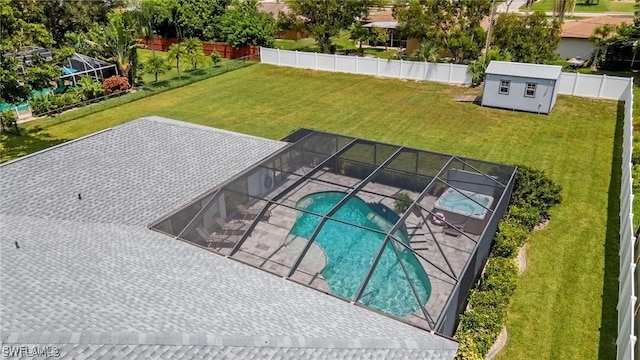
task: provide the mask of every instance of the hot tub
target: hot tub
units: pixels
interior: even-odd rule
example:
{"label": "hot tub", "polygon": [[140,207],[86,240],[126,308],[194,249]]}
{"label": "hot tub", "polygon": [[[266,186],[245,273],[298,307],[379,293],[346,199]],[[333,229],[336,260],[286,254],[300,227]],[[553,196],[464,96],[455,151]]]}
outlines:
{"label": "hot tub", "polygon": [[464,231],[477,235],[481,234],[486,223],[488,210],[491,206],[494,200],[492,196],[463,190],[455,190],[452,188],[447,188],[437,200],[434,207],[434,211],[444,213],[446,222],[456,225],[464,224]]}

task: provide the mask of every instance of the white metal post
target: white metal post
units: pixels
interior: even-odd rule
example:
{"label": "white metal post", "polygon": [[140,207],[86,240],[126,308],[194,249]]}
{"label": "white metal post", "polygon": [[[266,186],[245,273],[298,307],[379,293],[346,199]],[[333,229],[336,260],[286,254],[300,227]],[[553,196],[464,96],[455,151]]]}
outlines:
{"label": "white metal post", "polygon": [[316,71],[318,68],[318,59],[317,57],[318,53],[316,52],[314,52],[314,66]]}
{"label": "white metal post", "polygon": [[295,50],[295,67],[298,68],[299,66],[298,52],[299,51]]}
{"label": "white metal post", "polygon": [[574,84],[571,95],[575,95],[576,93],[577,88],[579,80],[579,77],[580,73],[575,73],[575,79]]}
{"label": "white metal post", "polygon": [[600,88],[599,89],[598,94],[598,98],[600,98],[602,97],[602,93],[604,86],[604,85],[606,81],[606,74],[603,74],[601,80]]}
{"label": "white metal post", "polygon": [[277,53],[277,64],[280,65],[280,49],[276,49]]}

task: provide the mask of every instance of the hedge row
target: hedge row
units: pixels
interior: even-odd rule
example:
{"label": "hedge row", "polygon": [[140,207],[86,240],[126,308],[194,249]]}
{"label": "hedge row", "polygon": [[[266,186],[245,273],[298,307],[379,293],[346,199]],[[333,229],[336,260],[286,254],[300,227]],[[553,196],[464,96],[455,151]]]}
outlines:
{"label": "hedge row", "polygon": [[470,293],[467,311],[461,315],[456,339],[460,342],[456,360],[475,360],[484,359],[505,324],[510,299],[517,286],[518,278],[518,270],[514,260],[521,246],[523,246],[536,224],[549,218],[549,210],[561,202],[561,187],[555,184],[541,171],[524,166],[519,166],[509,207],[505,215],[498,225],[498,230],[495,236],[491,253],[478,286]]}

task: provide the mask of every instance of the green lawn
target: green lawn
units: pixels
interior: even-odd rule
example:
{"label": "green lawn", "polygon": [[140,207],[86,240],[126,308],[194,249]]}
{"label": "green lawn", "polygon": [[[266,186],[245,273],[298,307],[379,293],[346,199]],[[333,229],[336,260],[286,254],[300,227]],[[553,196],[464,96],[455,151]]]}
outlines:
{"label": "green lawn", "polygon": [[[319,48],[313,38],[306,38],[295,41],[280,39],[275,40],[275,47],[284,50],[295,50],[309,52],[319,52]],[[337,51],[347,51],[354,54],[358,49],[357,45],[349,39],[349,32],[343,31],[340,36],[332,38],[332,42],[336,47]],[[398,55],[398,51],[394,49],[389,49],[385,50],[383,46],[378,48],[363,48],[363,52],[368,55],[386,59],[395,59]]]}
{"label": "green lawn", "polygon": [[452,97],[461,94],[478,94],[480,90],[432,83],[404,81],[338,73],[318,72],[261,65],[255,65],[78,119],[61,123],[55,119],[27,123],[22,128],[28,133],[22,137],[2,135],[2,160],[8,159],[147,115],[157,115],[277,139],[300,127],[308,127],[355,136],[500,162],[524,164],[545,170],[552,179],[563,187],[564,202],[552,211],[552,221],[546,230],[534,233],[529,242],[528,267],[514,296],[508,322],[509,342],[499,359],[611,359],[615,357],[617,281],[617,238],[620,143],[614,149],[614,135],[619,139],[621,112],[616,102],[560,96],[550,116],[485,108],[469,103],[456,103]]}
{"label": "green lawn", "polygon": [[[579,0],[575,8],[575,12],[617,12],[634,13],[634,2],[615,0],[599,0],[597,4],[585,5],[584,2]],[[538,10],[543,11],[553,11],[553,6],[554,0],[540,0],[532,5],[531,9],[534,11]],[[520,9],[525,10],[524,5]]]}
{"label": "green lawn", "polygon": [[[160,82],[171,79],[178,76],[175,58],[167,61],[171,67],[169,71],[158,75],[158,82]],[[153,50],[141,49],[137,49],[139,60],[142,64],[153,55]],[[189,74],[192,70],[192,66],[185,60],[180,60],[180,71],[181,75]],[[211,57],[205,57],[202,65],[198,65],[198,69],[213,67],[213,63]],[[155,75],[152,73],[145,73],[143,75],[143,79],[146,84],[154,83],[155,79]],[[155,51],[156,55],[167,60],[168,52]],[[223,66],[222,62],[218,65]],[[228,60],[222,59],[223,62]]]}

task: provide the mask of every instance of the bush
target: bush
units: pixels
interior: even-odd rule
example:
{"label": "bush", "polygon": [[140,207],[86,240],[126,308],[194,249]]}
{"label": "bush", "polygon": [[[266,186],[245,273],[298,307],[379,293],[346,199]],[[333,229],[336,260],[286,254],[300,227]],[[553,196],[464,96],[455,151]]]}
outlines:
{"label": "bush", "polygon": [[130,85],[128,79],[119,75],[115,75],[106,79],[103,84],[104,89],[106,94],[110,94],[114,92],[121,91],[125,91],[129,89]]}
{"label": "bush", "polygon": [[394,203],[394,209],[398,212],[402,213],[406,211],[411,205],[413,203],[413,199],[406,193],[401,193],[396,199]]}
{"label": "bush", "polygon": [[5,132],[9,131],[13,128],[16,132],[16,134],[20,135],[17,125],[17,120],[14,111],[10,109],[6,109],[8,110],[1,111],[0,114],[0,126],[3,132]]}
{"label": "bush", "polygon": [[218,52],[214,50],[211,54],[210,56],[212,60],[214,66],[217,66],[218,64],[221,60],[221,56]]}
{"label": "bush", "polygon": [[529,232],[533,230],[535,226],[540,222],[540,211],[532,205],[524,203],[520,203],[509,206],[507,213],[505,217],[506,220],[514,221],[515,222],[526,228]]}
{"label": "bush", "polygon": [[33,98],[29,103],[33,114],[40,115],[63,108],[72,107],[80,103],[81,99],[79,94],[74,92],[70,92],[58,95],[52,94],[47,94]]}
{"label": "bush", "polygon": [[550,209],[561,202],[562,198],[561,193],[561,187],[553,182],[545,175],[543,171],[533,169],[526,166],[519,166],[516,176],[514,187],[512,194],[512,204],[519,206],[529,205],[539,210],[540,214],[543,218],[548,218]]}
{"label": "bush", "polygon": [[485,269],[480,287],[481,290],[486,291],[497,291],[505,296],[510,297],[517,286],[518,272],[516,265],[512,259],[502,258],[493,258],[488,261]]}
{"label": "bush", "polygon": [[519,250],[518,243],[513,239],[501,233],[497,233],[495,238],[492,251],[495,256],[505,258],[515,258]]}

